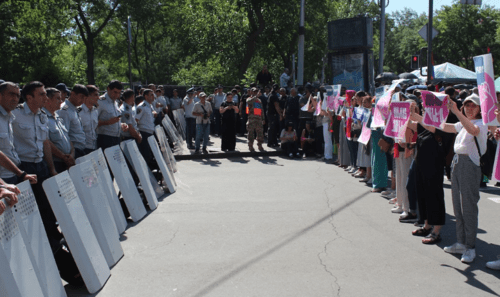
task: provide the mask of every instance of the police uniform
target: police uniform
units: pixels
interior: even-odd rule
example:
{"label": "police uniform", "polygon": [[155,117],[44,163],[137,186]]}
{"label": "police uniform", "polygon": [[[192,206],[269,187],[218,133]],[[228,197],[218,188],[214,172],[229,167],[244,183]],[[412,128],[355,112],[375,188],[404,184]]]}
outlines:
{"label": "police uniform", "polygon": [[[61,118],[55,113],[55,114],[50,113],[46,108],[41,109],[46,113],[48,118],[49,138],[52,143],[64,154],[71,154],[71,143],[69,139],[68,131],[63,123]],[[53,155],[53,159],[55,168],[58,173],[68,169],[63,159],[61,159]]]}
{"label": "police uniform", "polygon": [[[136,110],[135,106],[132,106],[124,102],[120,108],[120,111],[122,115],[121,119],[121,123],[124,123],[128,125],[132,125],[133,128],[138,132],[139,132],[137,122],[135,118],[136,114]],[[121,136],[123,141],[124,140],[133,139],[129,131],[121,131]]]}
{"label": "police uniform", "polygon": [[[120,143],[120,139],[121,129],[120,121],[110,125],[102,125],[97,128],[97,146],[103,149],[103,150],[109,147],[117,145]],[[107,93],[105,95],[100,97],[99,101],[98,112],[98,121],[107,121],[113,118],[121,115],[117,101],[110,98]]]}
{"label": "police uniform", "polygon": [[45,229],[53,250],[62,237],[57,229],[56,220],[46,196],[45,192],[42,187],[42,183],[50,177],[49,169],[44,159],[43,144],[49,137],[48,117],[45,112],[40,109],[34,114],[25,102],[12,111],[14,118],[12,125],[14,136],[14,146],[21,161],[20,169],[29,174],[37,174],[37,183],[32,185],[33,190],[40,212]]}
{"label": "police uniform", "polygon": [[98,112],[97,108],[93,106],[89,109],[85,104],[81,104],[83,105],[77,109],[78,113],[80,117],[85,135],[85,147],[84,151],[86,155],[87,154],[97,149],[97,136],[98,116]]}
{"label": "police uniform", "polygon": [[[12,127],[12,123],[15,117],[12,113],[8,113],[1,105],[0,108],[0,149],[18,168],[21,162],[17,153],[14,147],[14,135]],[[17,184],[18,182],[17,176],[12,172],[1,166],[0,167],[0,176],[6,183],[11,184]]]}
{"label": "police uniform", "polygon": [[75,159],[86,154],[84,153],[86,138],[85,133],[83,130],[83,126],[76,108],[67,98],[64,103],[61,105],[61,109],[55,113],[61,118],[64,125],[67,128],[70,141],[72,142],[75,149]]}
{"label": "police uniform", "polygon": [[140,133],[142,137],[142,142],[138,145],[139,149],[145,160],[148,165],[152,162],[152,152],[148,144],[147,138],[154,134],[154,125],[153,106],[146,101],[144,101],[138,105],[136,109],[136,113],[135,117],[138,121],[138,128]]}

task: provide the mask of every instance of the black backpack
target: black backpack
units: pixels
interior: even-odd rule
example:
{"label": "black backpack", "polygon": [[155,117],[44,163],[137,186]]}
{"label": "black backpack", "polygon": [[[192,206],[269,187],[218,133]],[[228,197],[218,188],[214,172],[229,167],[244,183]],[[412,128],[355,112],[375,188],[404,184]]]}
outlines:
{"label": "black backpack", "polygon": [[487,148],[485,153],[481,155],[481,153],[477,139],[477,137],[474,137],[477,149],[479,153],[480,157],[480,165],[482,174],[486,176],[487,178],[491,180],[495,158],[496,150],[496,146],[495,142],[491,139],[487,139]]}

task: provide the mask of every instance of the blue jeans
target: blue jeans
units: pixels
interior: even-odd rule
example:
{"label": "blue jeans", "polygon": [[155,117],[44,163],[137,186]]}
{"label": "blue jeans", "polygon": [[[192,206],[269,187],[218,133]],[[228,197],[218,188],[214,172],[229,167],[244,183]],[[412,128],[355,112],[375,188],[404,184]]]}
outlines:
{"label": "blue jeans", "polygon": [[207,148],[209,135],[210,129],[210,124],[196,124],[196,134],[195,149],[197,152],[200,148],[200,143],[203,139],[203,147],[204,151]]}

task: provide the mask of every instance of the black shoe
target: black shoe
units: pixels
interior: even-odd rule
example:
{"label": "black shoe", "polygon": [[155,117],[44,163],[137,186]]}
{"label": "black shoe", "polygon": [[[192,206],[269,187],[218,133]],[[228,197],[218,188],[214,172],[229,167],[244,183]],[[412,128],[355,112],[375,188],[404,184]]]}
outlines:
{"label": "black shoe", "polygon": [[197,155],[201,154],[200,153],[200,150],[195,150],[194,154]]}
{"label": "black shoe", "polygon": [[399,221],[402,223],[413,223],[417,221],[418,219],[416,214],[409,213],[399,218]]}
{"label": "black shoe", "polygon": [[485,182],[481,182],[480,184],[480,188],[487,188],[487,183]]}
{"label": "black shoe", "polygon": [[500,187],[500,182],[497,182],[495,185],[495,187]]}
{"label": "black shoe", "polygon": [[209,154],[209,152],[205,149],[201,150],[203,151],[203,154]]}

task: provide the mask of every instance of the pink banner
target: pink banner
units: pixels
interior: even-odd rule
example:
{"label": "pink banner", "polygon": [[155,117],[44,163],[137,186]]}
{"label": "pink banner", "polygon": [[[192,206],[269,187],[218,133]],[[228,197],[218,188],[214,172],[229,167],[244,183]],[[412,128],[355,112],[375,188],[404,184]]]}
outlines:
{"label": "pink banner", "polygon": [[495,157],[495,161],[493,169],[493,178],[497,180],[498,181],[500,181],[500,159],[499,161],[500,155],[500,145],[497,145],[497,149]]}
{"label": "pink banner", "polygon": [[390,105],[390,114],[388,119],[386,128],[384,131],[384,135],[393,138],[403,140],[405,139],[405,134],[407,126],[408,121],[410,117],[410,112],[411,102],[392,102]]}
{"label": "pink banner", "polygon": [[338,110],[338,108],[340,104],[338,98],[340,97],[341,89],[341,85],[333,85],[335,86],[331,86],[327,87],[327,105],[330,110]]}
{"label": "pink banner", "polygon": [[367,122],[363,123],[361,134],[359,138],[358,137],[358,142],[363,144],[366,145],[367,145],[370,139],[371,135],[371,129],[367,127]]}
{"label": "pink banner", "polygon": [[496,119],[495,111],[496,107],[495,103],[497,102],[496,97],[494,81],[494,76],[492,55],[490,54],[483,55],[474,57],[475,68],[477,77],[477,83],[478,87],[481,106],[482,119],[484,124],[488,124]]}
{"label": "pink banner", "polygon": [[447,107],[448,97],[446,94],[438,93],[427,91],[421,91],[424,109],[425,111],[423,122],[426,125],[441,129],[443,128],[449,113],[449,111]]}

